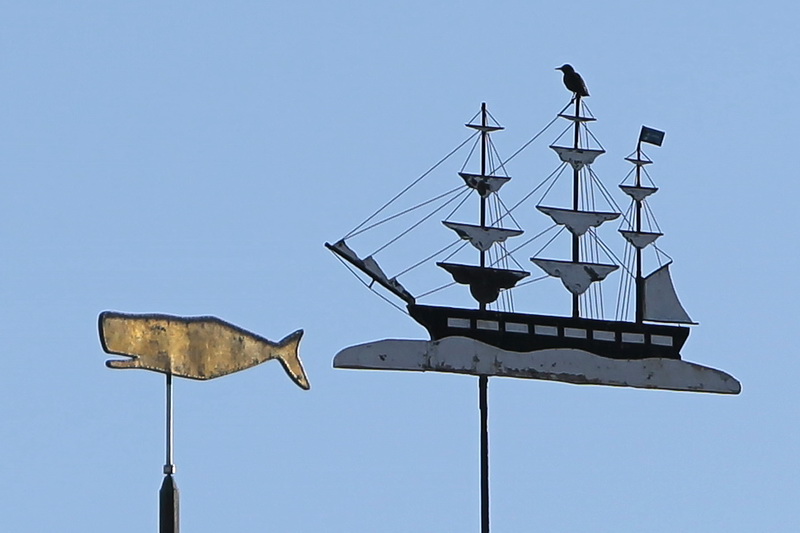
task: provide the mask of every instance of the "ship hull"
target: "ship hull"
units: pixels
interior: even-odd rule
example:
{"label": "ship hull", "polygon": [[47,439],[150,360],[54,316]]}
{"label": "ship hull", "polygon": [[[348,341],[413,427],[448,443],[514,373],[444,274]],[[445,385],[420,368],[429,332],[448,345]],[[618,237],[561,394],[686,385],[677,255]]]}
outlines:
{"label": "ship hull", "polygon": [[540,350],[561,349],[577,349],[607,358],[631,360],[654,358],[681,359],[680,350],[688,338],[690,328],[677,326],[552,316],[411,304],[407,306],[410,315],[427,330],[433,341],[456,336],[471,338],[507,351],[526,353]]}

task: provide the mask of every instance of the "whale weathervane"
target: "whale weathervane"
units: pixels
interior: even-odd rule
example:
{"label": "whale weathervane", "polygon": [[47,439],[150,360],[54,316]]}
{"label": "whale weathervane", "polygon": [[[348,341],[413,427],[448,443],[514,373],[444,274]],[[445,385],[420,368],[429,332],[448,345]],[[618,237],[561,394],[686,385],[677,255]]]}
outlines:
{"label": "whale weathervane", "polygon": [[215,317],[183,317],[161,314],[129,314],[107,311],[100,314],[98,327],[103,348],[107,353],[128,356],[132,359],[112,359],[105,363],[111,369],[139,368],[197,380],[207,380],[240,371],[273,359],[278,359],[292,380],[303,389],[309,389],[310,385],[299,357],[298,346],[304,331],[298,330],[276,343]]}

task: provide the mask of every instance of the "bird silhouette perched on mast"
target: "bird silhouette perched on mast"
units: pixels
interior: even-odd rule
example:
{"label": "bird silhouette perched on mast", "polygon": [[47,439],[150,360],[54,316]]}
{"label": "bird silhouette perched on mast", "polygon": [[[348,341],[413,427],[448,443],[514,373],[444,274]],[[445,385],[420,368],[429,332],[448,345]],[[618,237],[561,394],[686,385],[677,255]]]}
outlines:
{"label": "bird silhouette perched on mast", "polygon": [[566,63],[562,66],[555,69],[563,72],[563,81],[567,89],[573,92],[579,97],[588,97],[589,93],[585,83],[580,75],[574,70],[572,66]]}

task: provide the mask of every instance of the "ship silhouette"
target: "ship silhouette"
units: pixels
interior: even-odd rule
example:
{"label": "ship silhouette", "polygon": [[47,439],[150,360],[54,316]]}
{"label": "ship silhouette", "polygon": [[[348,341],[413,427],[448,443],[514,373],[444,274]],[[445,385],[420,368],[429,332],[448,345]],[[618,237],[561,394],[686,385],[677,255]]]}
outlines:
{"label": "ship silhouette", "polygon": [[[591,168],[597,158],[606,153],[587,126],[595,120],[577,94],[542,131],[522,147],[526,149],[560,119],[569,125],[549,147],[558,157],[557,167],[509,209],[499,194],[511,178],[504,172],[511,158],[502,161],[497,154],[491,135],[502,130],[483,103],[480,112],[465,125],[474,133],[460,146],[473,146],[464,166],[457,173],[463,185],[411,207],[390,211],[398,200],[430,174],[430,170],[349,234],[326,247],[374,288],[380,287],[405,304],[405,312],[428,331],[430,341],[388,339],[348,348],[336,355],[334,367],[455,372],[471,374],[552,379],[561,381],[737,394],[740,390],[739,381],[722,371],[683,361],[681,353],[694,323],[678,298],[670,271],[672,259],[655,243],[662,235],[648,201],[658,190],[645,168],[654,162],[643,152],[643,144],[661,145],[665,133],[643,125],[634,152],[625,158],[633,167],[619,187],[629,205],[624,211]],[[365,256],[359,256],[351,242],[404,216],[421,212],[422,222],[455,205],[443,225],[456,234],[453,243],[389,277],[378,263],[378,256],[423,225],[415,221]],[[453,278],[447,285],[466,285],[476,307],[443,306],[419,302],[439,289],[415,297],[398,278],[433,262]],[[516,312],[512,295],[548,278],[558,278],[571,300],[570,315]],[[510,246],[525,233],[515,220],[536,193],[541,193],[535,209],[552,224],[518,247]],[[622,271],[614,317],[606,318],[602,285],[618,271]],[[600,238],[601,225],[620,220],[618,233],[624,252],[619,254]],[[537,241],[546,243],[528,259],[543,273],[531,280],[531,272],[515,256]],[[477,221],[464,222],[454,219],[469,196],[478,200]],[[455,262],[452,257],[471,245],[475,260]],[[647,270],[644,252],[654,251],[655,265]],[[550,252],[559,244],[565,244],[561,252]],[[553,202],[552,198],[557,192],[565,193]]]}

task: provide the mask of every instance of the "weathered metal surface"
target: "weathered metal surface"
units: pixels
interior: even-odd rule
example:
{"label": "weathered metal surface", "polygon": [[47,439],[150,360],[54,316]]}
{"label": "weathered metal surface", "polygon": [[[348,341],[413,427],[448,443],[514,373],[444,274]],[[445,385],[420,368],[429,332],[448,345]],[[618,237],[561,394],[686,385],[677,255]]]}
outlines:
{"label": "weathered metal surface", "polygon": [[586,291],[592,282],[596,282],[604,280],[611,273],[618,269],[617,265],[583,262],[554,260],[537,258],[530,259],[550,276],[560,278],[565,288],[575,295],[579,295]]}
{"label": "weathered metal surface", "polygon": [[549,349],[526,353],[510,352],[464,337],[448,337],[437,341],[405,340],[384,340],[345,348],[334,357],[334,368],[413,371],[429,371],[489,376],[499,376],[557,381],[575,384],[587,384],[681,391],[738,394],[742,387],[735,378],[723,371],[676,359],[656,358],[629,360],[610,359],[577,349]]}
{"label": "weathered metal surface", "polygon": [[623,192],[627,194],[637,202],[641,203],[644,199],[658,191],[658,188],[654,187],[631,186],[629,185],[620,185],[619,187]]}
{"label": "weathered metal surface", "polygon": [[568,163],[572,166],[574,170],[581,170],[584,166],[592,164],[597,157],[605,153],[604,150],[581,148],[574,148],[558,146],[550,146],[550,148],[557,152],[562,162]]}
{"label": "weathered metal surface", "polygon": [[472,295],[480,304],[488,304],[494,302],[498,297],[502,289],[512,289],[518,281],[530,275],[524,271],[503,269],[443,262],[438,262],[437,265],[451,274],[455,282],[469,286]]}
{"label": "weathered metal surface", "polygon": [[539,211],[550,216],[555,223],[566,227],[574,236],[583,236],[590,227],[598,227],[605,222],[613,220],[619,217],[621,213],[611,212],[583,211],[543,206],[536,206]]}
{"label": "weathered metal surface", "polygon": [[503,228],[476,226],[471,224],[467,224],[444,221],[443,224],[447,227],[455,231],[462,239],[467,240],[477,249],[481,251],[487,251],[496,243],[506,242],[507,238],[521,235],[524,231],[520,230]]}
{"label": "weathered metal surface", "polygon": [[240,371],[273,359],[279,360],[292,380],[303,389],[309,389],[310,385],[299,357],[299,343],[304,331],[298,330],[276,343],[219,319],[215,317],[185,317],[157,314],[126,314],[114,312],[102,312],[99,317],[99,330],[102,347],[107,353],[128,356],[132,359],[110,360],[106,362],[107,367],[120,369],[139,368],[192,379],[203,380],[211,379]]}

